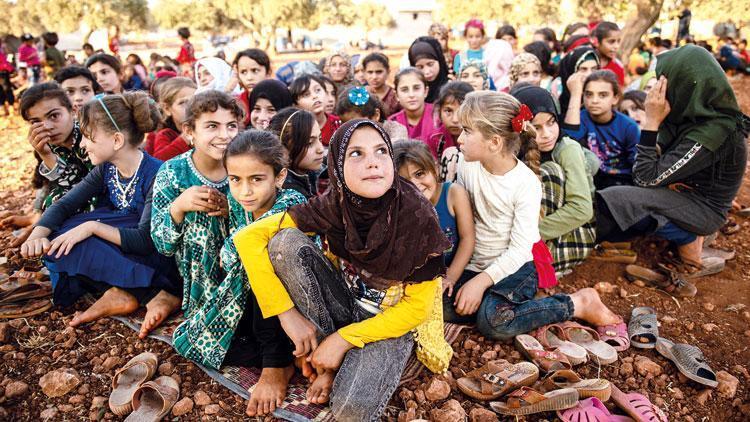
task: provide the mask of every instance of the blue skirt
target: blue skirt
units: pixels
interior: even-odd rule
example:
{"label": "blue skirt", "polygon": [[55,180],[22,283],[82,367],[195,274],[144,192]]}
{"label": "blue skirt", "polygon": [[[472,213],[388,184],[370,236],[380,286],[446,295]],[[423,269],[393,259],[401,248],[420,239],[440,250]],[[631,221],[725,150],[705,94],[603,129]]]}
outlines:
{"label": "blue skirt", "polygon": [[[87,281],[125,289],[152,290],[156,293],[160,290],[171,292],[181,292],[181,281],[174,259],[155,252],[147,255],[126,254],[118,246],[95,236],[91,236],[73,247],[69,254],[57,258],[47,255],[42,259],[49,270],[54,292],[53,301],[60,306],[68,306],[90,290],[83,286]],[[52,239],[88,221],[97,221],[118,228],[137,228],[140,216],[133,214],[118,214],[107,208],[100,208],[91,212],[78,214],[70,218],[49,238]]]}

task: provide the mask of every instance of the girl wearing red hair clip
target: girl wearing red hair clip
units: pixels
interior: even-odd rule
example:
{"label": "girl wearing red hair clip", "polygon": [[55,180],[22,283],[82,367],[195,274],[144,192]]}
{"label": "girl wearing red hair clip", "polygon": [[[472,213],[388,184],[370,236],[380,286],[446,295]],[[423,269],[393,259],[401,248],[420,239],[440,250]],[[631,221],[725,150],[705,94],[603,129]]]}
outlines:
{"label": "girl wearing red hair clip", "polygon": [[482,21],[473,17],[465,24],[464,31],[464,37],[467,43],[468,49],[462,51],[453,59],[453,70],[456,75],[458,75],[461,68],[461,64],[466,62],[469,60],[475,60],[484,61],[484,50],[483,46],[485,42],[486,35],[484,25]]}

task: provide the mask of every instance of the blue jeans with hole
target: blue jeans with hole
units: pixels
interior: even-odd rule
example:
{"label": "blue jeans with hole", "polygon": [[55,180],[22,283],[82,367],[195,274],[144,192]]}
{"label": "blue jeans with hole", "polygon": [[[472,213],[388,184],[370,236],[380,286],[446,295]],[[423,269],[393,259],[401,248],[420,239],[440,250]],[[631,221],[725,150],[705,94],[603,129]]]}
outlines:
{"label": "blue jeans with hole", "polygon": [[454,287],[452,297],[448,297],[446,292],[443,297],[444,320],[449,322],[466,323],[476,322],[478,330],[485,336],[494,340],[509,341],[519,334],[524,334],[544,325],[566,321],[572,318],[574,311],[573,303],[568,295],[559,294],[535,300],[538,287],[538,277],[533,261],[525,264],[515,273],[496,283],[485,291],[481,304],[477,312],[472,315],[458,315],[453,304],[459,289],[467,282],[480,273],[465,270]]}

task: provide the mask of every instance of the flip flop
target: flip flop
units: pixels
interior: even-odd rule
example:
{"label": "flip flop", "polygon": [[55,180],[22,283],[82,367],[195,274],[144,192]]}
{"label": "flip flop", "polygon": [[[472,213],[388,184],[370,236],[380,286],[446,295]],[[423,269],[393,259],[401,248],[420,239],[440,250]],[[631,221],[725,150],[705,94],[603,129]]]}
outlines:
{"label": "flip flop", "polygon": [[580,398],[594,397],[600,400],[605,401],[609,400],[611,393],[611,385],[609,381],[604,379],[583,379],[572,370],[560,370],[550,374],[543,382],[543,387],[545,391],[550,391],[558,389],[573,388],[577,390]]}
{"label": "flip flop", "polygon": [[586,349],[591,359],[602,365],[610,364],[617,361],[617,351],[609,344],[600,340],[598,332],[593,329],[571,321],[566,321],[558,324],[563,330],[566,340],[570,341]]}
{"label": "flip flop", "polygon": [[542,372],[548,372],[571,368],[572,366],[564,354],[560,353],[558,349],[547,351],[538,340],[527,334],[516,335],[514,341],[516,348],[529,360],[539,367]]}
{"label": "flip flop", "polygon": [[626,268],[626,278],[631,281],[640,280],[668,293],[677,297],[694,297],[697,293],[697,289],[695,285],[674,273],[670,272],[664,273],[660,271],[659,272],[637,265],[628,265]]}
{"label": "flip flop", "polygon": [[52,302],[48,299],[37,299],[24,303],[4,304],[0,306],[0,319],[11,319],[28,317],[40,314],[48,310],[52,307]]}
{"label": "flip flop", "polygon": [[617,406],[637,422],[668,422],[667,417],[662,410],[650,402],[647,397],[639,393],[631,393],[625,394],[613,384],[611,397]]}
{"label": "flip flop", "polygon": [[621,317],[619,323],[600,326],[595,327],[601,340],[612,346],[618,352],[626,351],[630,346],[631,343],[628,334],[627,327]]}
{"label": "flip flop", "polygon": [[705,246],[702,250],[701,257],[702,259],[711,258],[719,258],[728,261],[735,259],[736,254],[734,250],[728,250],[717,248]]}
{"label": "flip flop", "polygon": [[134,393],[142,384],[153,376],[158,366],[158,359],[155,354],[148,352],[144,352],[132,358],[120,369],[115,374],[112,380],[112,386],[113,390],[109,398],[109,407],[115,415],[123,416],[131,412],[133,408],[132,400]]}
{"label": "flip flop", "polygon": [[52,287],[50,282],[36,281],[30,281],[30,282],[4,290],[0,294],[0,304],[12,303],[24,300],[48,297],[52,295]]}
{"label": "flip flop", "polygon": [[633,422],[632,418],[625,416],[611,414],[607,407],[603,404],[601,400],[595,397],[592,397],[578,402],[575,407],[562,411],[557,411],[557,416],[564,422]]}
{"label": "flip flop", "polygon": [[179,398],[180,390],[178,383],[172,378],[168,376],[161,376],[152,381],[145,382],[134,391],[132,398],[132,404],[133,412],[124,420],[127,422],[157,422],[167,415]]}
{"label": "flip flop", "polygon": [[637,307],[632,310],[630,319],[627,330],[631,341],[631,345],[637,348],[646,349],[652,349],[656,346],[656,342],[659,337],[658,332],[658,325],[656,311],[650,307]]}
{"label": "flip flop", "polygon": [[691,279],[716,274],[722,272],[725,267],[725,260],[717,257],[708,257],[703,259],[701,264],[686,263],[680,259],[675,259],[658,264],[663,269],[685,279]]}
{"label": "flip flop", "polygon": [[571,388],[557,390],[542,394],[529,387],[521,387],[521,388],[509,394],[505,402],[490,402],[490,407],[496,412],[505,415],[526,415],[549,411],[562,410],[570,408],[577,404],[579,396],[577,390]]}
{"label": "flip flop", "polygon": [[664,338],[658,338],[656,344],[656,350],[662,355],[673,362],[681,373],[688,378],[698,383],[712,387],[717,387],[718,383],[715,372],[708,366],[700,349],[694,346],[686,344],[676,344],[671,341]]}
{"label": "flip flop", "polygon": [[494,400],[515,389],[533,384],[539,378],[539,369],[533,364],[529,362],[523,362],[512,364],[505,360],[501,359],[488,362],[483,366],[468,373],[457,380],[457,386],[463,393],[470,397],[480,400]]}
{"label": "flip flop", "polygon": [[559,352],[566,356],[571,365],[576,366],[586,362],[588,354],[584,348],[567,340],[563,340],[564,334],[562,328],[554,324],[549,324],[536,329],[531,335],[539,341],[545,349],[557,348]]}

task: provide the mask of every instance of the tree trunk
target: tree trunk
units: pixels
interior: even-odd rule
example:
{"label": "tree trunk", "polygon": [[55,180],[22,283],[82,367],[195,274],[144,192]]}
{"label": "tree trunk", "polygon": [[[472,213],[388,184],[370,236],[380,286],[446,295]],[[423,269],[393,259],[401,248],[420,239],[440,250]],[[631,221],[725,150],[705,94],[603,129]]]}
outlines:
{"label": "tree trunk", "polygon": [[629,18],[623,29],[622,40],[620,48],[620,57],[625,66],[627,66],[631,52],[638,44],[641,38],[658,19],[664,0],[634,0],[637,9],[634,15]]}

